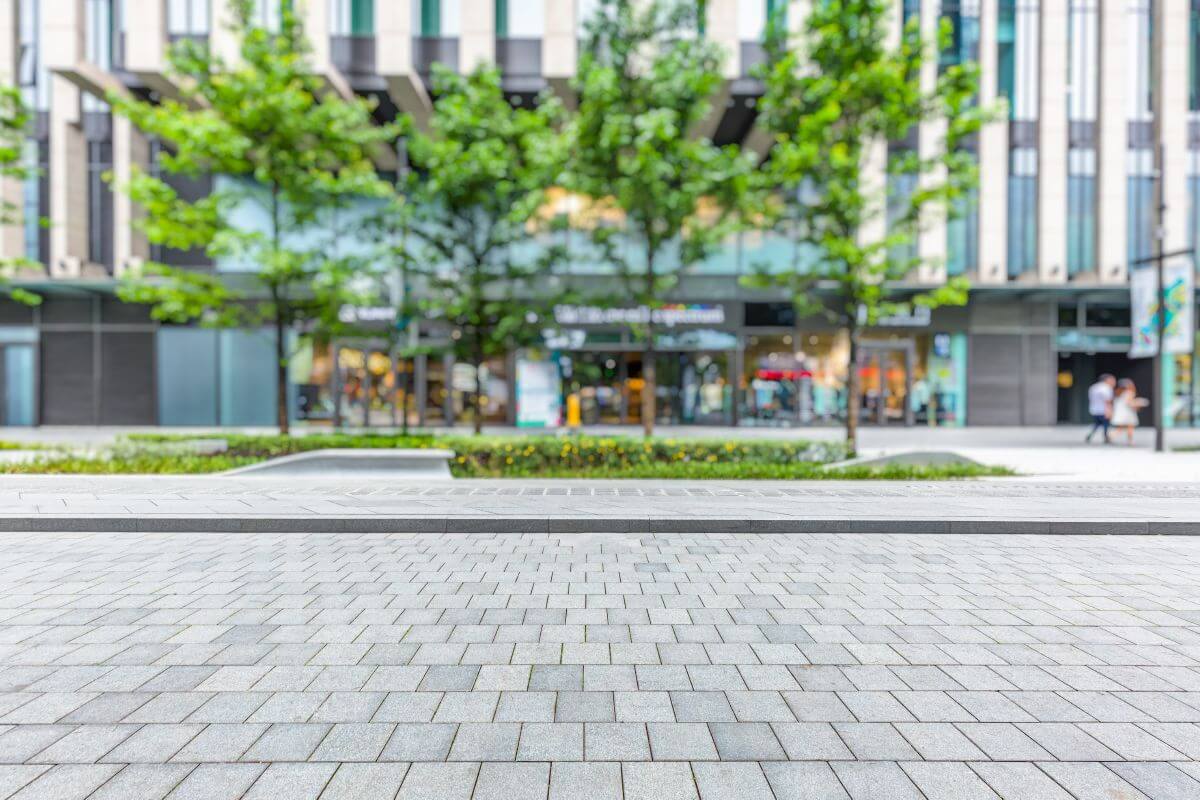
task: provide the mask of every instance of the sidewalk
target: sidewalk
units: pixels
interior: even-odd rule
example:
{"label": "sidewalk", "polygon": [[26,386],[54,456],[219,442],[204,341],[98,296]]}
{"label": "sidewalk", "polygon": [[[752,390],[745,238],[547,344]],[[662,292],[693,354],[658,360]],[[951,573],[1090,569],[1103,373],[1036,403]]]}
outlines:
{"label": "sidewalk", "polygon": [[996,480],[965,482],[867,482],[479,480],[404,483],[370,480],[331,482],[322,479],[223,477],[8,476],[0,490],[0,531],[380,532],[470,532],[493,533],[560,532],[796,532],[1200,534],[1200,484],[1043,482]]}

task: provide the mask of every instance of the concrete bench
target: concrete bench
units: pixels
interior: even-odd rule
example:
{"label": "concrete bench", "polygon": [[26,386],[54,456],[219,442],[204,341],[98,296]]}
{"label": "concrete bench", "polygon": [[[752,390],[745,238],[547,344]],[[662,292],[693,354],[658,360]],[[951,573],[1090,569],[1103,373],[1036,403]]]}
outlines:
{"label": "concrete bench", "polygon": [[442,449],[321,449],[284,456],[222,473],[228,475],[274,477],[337,477],[421,479],[451,479],[450,462],[456,455],[453,451]]}

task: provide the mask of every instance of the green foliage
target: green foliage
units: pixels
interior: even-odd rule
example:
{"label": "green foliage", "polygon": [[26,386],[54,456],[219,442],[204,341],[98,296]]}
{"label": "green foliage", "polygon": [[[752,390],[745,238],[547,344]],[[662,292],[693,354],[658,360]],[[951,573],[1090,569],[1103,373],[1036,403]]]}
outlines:
{"label": "green foliage", "polygon": [[[911,252],[924,222],[932,211],[951,212],[977,183],[976,159],[962,145],[995,115],[976,103],[980,71],[974,62],[945,66],[930,89],[922,86],[922,73],[937,62],[939,50],[950,45],[951,28],[945,20],[937,42],[924,41],[916,18],[901,30],[898,47],[889,42],[889,30],[895,23],[896,3],[891,0],[832,0],[814,4],[799,40],[791,40],[781,26],[771,26],[770,61],[764,73],[765,91],[758,118],[773,136],[774,148],[763,173],[770,183],[783,188],[783,215],[798,223],[798,236],[817,250],[815,261],[787,274],[750,278],[755,285],[782,283],[803,300],[816,281],[837,283],[837,318],[849,327],[857,324],[865,309],[865,325],[917,305],[965,304],[967,282],[954,278],[943,288],[913,294],[896,286],[929,260]],[[899,149],[888,155],[888,177],[912,176],[919,179],[917,190],[893,203],[893,216],[887,220],[886,187],[869,185],[862,176],[871,150],[903,139],[922,122],[944,122],[944,138],[923,153]],[[870,225],[888,231],[881,237],[862,236]]]}
{"label": "green foliage", "polygon": [[[826,308],[813,291],[833,292],[832,317],[851,332],[853,360],[859,326],[869,327],[885,316],[918,306],[961,305],[967,301],[966,279],[956,277],[936,288],[918,292],[899,285],[931,261],[915,251],[916,239],[933,212],[951,213],[977,182],[975,159],[962,145],[995,114],[976,102],[980,69],[971,62],[943,67],[930,87],[922,76],[937,65],[938,51],[950,45],[950,26],[943,23],[937,42],[923,40],[917,19],[903,28],[896,43],[889,41],[897,12],[895,0],[830,0],[814,4],[799,39],[792,39],[780,24],[770,26],[768,65],[762,75],[766,87],[758,119],[773,136],[774,146],[763,177],[779,189],[779,202],[769,209],[813,250],[813,258],[781,274],[758,273],[745,279],[751,287],[785,286],[799,309]],[[863,178],[872,153],[882,153],[890,142],[900,142],[924,121],[942,124],[945,136],[920,152],[895,149],[887,159],[888,179],[915,178],[915,191],[888,199],[886,188]],[[858,406],[856,371],[850,368],[849,443],[853,450]]]}
{"label": "green foliage", "polygon": [[[37,172],[26,163],[24,150],[31,120],[31,116],[24,103],[19,88],[12,86],[0,86],[0,181],[25,181]],[[42,301],[40,296],[26,289],[12,285],[12,280],[24,272],[41,269],[39,265],[23,257],[0,258],[0,289],[12,299],[27,305],[38,305]],[[22,211],[19,205],[0,197],[0,227],[22,225]]]}
{"label": "green foliage", "polygon": [[[555,437],[546,434],[521,437],[464,437],[459,435],[329,434],[289,437],[231,434],[198,439],[176,434],[134,434],[98,456],[51,455],[27,464],[0,464],[0,473],[112,474],[210,474],[293,453],[336,447],[444,447],[457,453],[450,470],[457,477],[606,477],[612,479],[769,480],[934,480],[1012,474],[1008,469],[955,464],[944,467],[829,468],[845,454],[839,445],[804,441],[671,439],[619,437]],[[217,452],[203,452],[197,444],[221,439],[227,448]]]}
{"label": "green foliage", "polygon": [[[284,376],[290,355],[284,345],[287,330],[297,327],[306,330],[333,324],[339,306],[359,298],[353,279],[359,262],[335,251],[336,212],[354,198],[384,193],[369,154],[396,136],[393,127],[375,125],[366,101],[341,99],[310,71],[307,44],[291,3],[283,3],[280,32],[267,31],[254,21],[252,1],[236,0],[231,28],[240,41],[239,59],[229,65],[197,43],[185,42],[172,51],[170,73],[182,96],[152,103],[113,93],[109,98],[116,112],[129,118],[140,130],[165,144],[159,167],[166,175],[217,175],[223,178],[211,194],[193,203],[185,200],[160,176],[137,170],[123,189],[146,211],[140,224],[150,242],[176,249],[201,249],[214,259],[232,259],[255,267],[241,284],[157,263],[131,274],[119,291],[123,300],[151,304],[156,320],[179,323],[198,320],[206,324],[228,326],[272,325],[276,328],[278,372]],[[258,206],[268,219],[265,231],[254,224],[245,206]],[[279,381],[280,428],[288,426],[284,381]]]}
{"label": "green foliage", "polygon": [[[177,474],[218,472],[286,454],[329,448],[448,448],[457,454],[450,467],[455,477],[480,477],[720,479],[938,479],[1012,474],[1004,469],[955,465],[944,467],[826,468],[845,453],[839,445],[801,441],[672,439],[621,437],[498,436],[494,437],[334,433],[292,437],[230,434],[215,434],[199,437],[164,434],[131,435],[116,445],[111,451],[92,458],[50,457],[31,463],[0,465],[0,472],[34,472],[94,474]],[[203,455],[195,445],[199,439],[224,441],[226,449]]]}
{"label": "green foliage", "polygon": [[[558,182],[565,159],[561,103],[545,94],[534,108],[513,108],[502,90],[499,70],[481,67],[465,77],[435,65],[434,80],[436,100],[427,132],[408,124],[407,150],[413,167],[403,204],[390,206],[390,215],[401,215],[406,237],[393,255],[406,265],[407,276],[420,291],[420,310],[429,318],[443,321],[452,329],[450,347],[458,361],[479,366],[484,360],[539,341],[538,334],[546,326],[549,307],[564,296],[554,272],[563,255],[562,248],[545,241],[553,223],[540,215],[548,188]],[[547,245],[531,253],[530,237]],[[477,383],[472,407],[478,409],[481,399]],[[474,413],[477,431],[483,414]]]}
{"label": "green foliage", "polygon": [[[594,15],[586,24],[586,38],[575,83],[579,106],[570,127],[572,153],[567,186],[591,199],[593,219],[588,222],[593,242],[604,262],[615,268],[629,301],[652,309],[661,305],[685,271],[707,258],[731,230],[750,189],[753,164],[734,147],[720,148],[696,133],[711,113],[710,99],[721,85],[723,52],[700,33],[702,6],[681,0],[600,0]],[[654,421],[653,324],[638,331],[647,347],[643,418],[649,435]]]}

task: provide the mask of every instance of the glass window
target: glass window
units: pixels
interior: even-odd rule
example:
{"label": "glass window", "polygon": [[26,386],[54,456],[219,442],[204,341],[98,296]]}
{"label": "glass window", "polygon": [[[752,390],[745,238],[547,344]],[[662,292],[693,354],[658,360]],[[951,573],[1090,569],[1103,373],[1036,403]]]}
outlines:
{"label": "glass window", "polygon": [[951,27],[951,41],[948,47],[943,50],[940,56],[940,64],[941,68],[970,61],[977,61],[979,57],[980,25],[980,0],[945,0],[941,7],[942,19],[948,21]]}
{"label": "glass window", "polygon": [[1068,273],[1072,275],[1096,270],[1096,152],[1094,148],[1070,150],[1068,154],[1068,200],[1067,217]]}
{"label": "glass window", "polygon": [[752,42],[761,41],[764,37],[768,15],[767,3],[762,0],[744,0],[738,4],[738,34],[741,41]]}
{"label": "glass window", "polygon": [[1069,12],[1068,114],[1070,121],[1093,121],[1097,120],[1099,28],[1098,0],[1072,0]]}
{"label": "glass window", "polygon": [[1128,111],[1130,121],[1148,121],[1152,118],[1153,100],[1152,55],[1152,34],[1153,0],[1129,0],[1129,69]]}
{"label": "glass window", "polygon": [[979,235],[978,190],[973,188],[966,196],[958,200],[947,222],[947,274],[952,276],[963,275],[978,270]]}
{"label": "glass window", "polygon": [[1127,205],[1128,221],[1128,257],[1131,269],[1135,268],[1134,262],[1152,257],[1154,253],[1155,181],[1151,171],[1141,168],[1148,162],[1152,161],[1152,152],[1148,150],[1129,151],[1133,163],[1128,179],[1128,198]]}
{"label": "glass window", "polygon": [[371,36],[374,32],[374,5],[373,0],[332,0],[332,20],[331,33],[336,36]]}
{"label": "glass window", "polygon": [[541,39],[544,34],[544,0],[495,0],[496,35],[501,38],[530,39]]}
{"label": "glass window", "polygon": [[209,7],[208,0],[168,0],[167,9],[167,22],[169,35],[176,36],[201,36],[209,34]]}
{"label": "glass window", "polygon": [[1032,148],[1015,148],[1010,153],[1010,167],[1008,209],[1009,218],[1008,247],[1009,274],[1014,277],[1037,268],[1037,150]]}
{"label": "glass window", "polygon": [[256,0],[254,18],[253,22],[269,31],[278,31],[281,24],[281,0]]}
{"label": "glass window", "polygon": [[1200,111],[1200,0],[1190,0],[1189,28],[1190,32],[1189,89],[1189,109],[1193,111]]}
{"label": "glass window", "polygon": [[[1200,241],[1200,151],[1194,150],[1189,153],[1189,171],[1188,178],[1189,200],[1189,215],[1188,237],[1189,247],[1196,249]],[[1192,254],[1199,270],[1200,268],[1200,252]]]}
{"label": "glass window", "polygon": [[[909,211],[912,196],[917,187],[917,176],[912,174],[890,174],[887,179],[887,223],[890,231],[899,219]],[[891,261],[898,264],[913,261],[917,255],[917,245],[915,231],[907,242],[890,248],[888,256]]]}
{"label": "glass window", "polygon": [[458,37],[461,33],[461,0],[420,0],[420,27],[421,35],[427,37],[440,37],[451,38]]}

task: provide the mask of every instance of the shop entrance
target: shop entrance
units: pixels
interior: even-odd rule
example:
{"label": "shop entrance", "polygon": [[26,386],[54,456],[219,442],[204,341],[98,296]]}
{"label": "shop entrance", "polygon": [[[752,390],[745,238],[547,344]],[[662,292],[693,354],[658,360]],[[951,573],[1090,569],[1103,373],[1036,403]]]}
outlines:
{"label": "shop entrance", "polygon": [[401,414],[406,408],[410,424],[418,424],[414,396],[414,362],[409,359],[399,359],[390,352],[386,343],[381,341],[341,341],[334,344],[337,373],[334,420],[338,425],[354,427],[397,427],[402,423]]}
{"label": "shop entrance", "polygon": [[860,383],[860,422],[867,424],[889,425],[896,424],[912,426],[915,416],[911,400],[913,396],[913,376],[916,352],[915,343],[910,339],[882,342],[863,342],[860,346],[857,358]]}
{"label": "shop entrance", "polygon": [[1133,380],[1139,396],[1149,399],[1150,405],[1141,415],[1142,425],[1152,425],[1153,415],[1158,392],[1153,384],[1153,359],[1130,359],[1125,353],[1109,352],[1083,353],[1060,352],[1058,358],[1058,406],[1057,419],[1060,424],[1086,424],[1091,422],[1088,406],[1087,393],[1089,387],[1104,373],[1112,374],[1119,380],[1125,378]]}
{"label": "shop entrance", "polygon": [[[727,425],[732,423],[733,394],[730,373],[732,361],[729,353],[722,351],[677,351],[656,354],[657,380],[656,402],[657,422],[663,424]],[[642,395],[646,388],[644,377],[644,354],[636,351],[621,352],[573,352],[564,357],[564,390],[579,395],[582,424],[640,424]]]}

